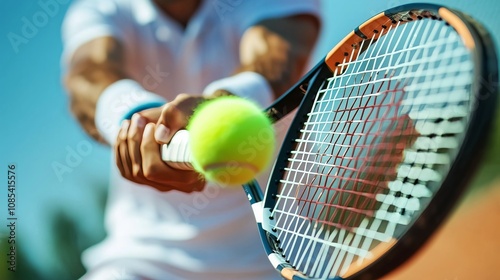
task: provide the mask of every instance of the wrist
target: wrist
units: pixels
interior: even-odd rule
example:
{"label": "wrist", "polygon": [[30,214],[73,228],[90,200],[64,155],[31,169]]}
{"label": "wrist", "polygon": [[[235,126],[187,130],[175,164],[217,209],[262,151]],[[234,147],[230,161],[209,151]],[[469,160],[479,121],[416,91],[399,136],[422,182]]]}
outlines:
{"label": "wrist", "polygon": [[228,93],[235,95],[254,101],[263,108],[267,108],[274,100],[274,96],[272,88],[264,77],[256,72],[246,71],[227,78],[220,79],[213,82],[206,86],[203,92],[203,96],[228,95]]}
{"label": "wrist", "polygon": [[136,81],[129,79],[122,79],[111,84],[103,91],[98,100],[96,107],[95,124],[102,137],[110,144],[114,143],[123,120],[128,119],[135,113],[146,109],[161,106],[167,101],[162,97],[146,90]]}

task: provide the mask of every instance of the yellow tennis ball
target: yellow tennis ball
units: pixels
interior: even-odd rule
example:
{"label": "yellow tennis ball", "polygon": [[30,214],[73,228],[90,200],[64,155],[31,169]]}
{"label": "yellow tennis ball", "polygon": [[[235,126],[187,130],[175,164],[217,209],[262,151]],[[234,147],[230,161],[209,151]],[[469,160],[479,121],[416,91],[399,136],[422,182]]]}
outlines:
{"label": "yellow tennis ball", "polygon": [[187,127],[190,134],[190,147],[194,168],[209,180],[224,185],[238,185],[249,182],[268,166],[272,158],[275,147],[275,134],[271,121],[256,104],[243,98],[232,96],[225,96],[202,103],[195,111]]}

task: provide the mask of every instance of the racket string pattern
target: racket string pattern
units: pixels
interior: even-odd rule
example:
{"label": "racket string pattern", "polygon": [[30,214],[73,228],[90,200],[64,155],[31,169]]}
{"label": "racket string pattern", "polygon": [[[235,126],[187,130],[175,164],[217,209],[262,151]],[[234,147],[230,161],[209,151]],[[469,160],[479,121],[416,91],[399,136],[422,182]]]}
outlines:
{"label": "racket string pattern", "polygon": [[[410,258],[433,233],[454,207],[476,170],[493,124],[498,96],[498,62],[492,37],[479,23],[462,12],[434,4],[408,4],[384,11],[358,26],[337,45],[293,87],[276,100],[265,112],[274,123],[293,115],[293,121],[286,123],[288,131],[271,173],[265,195],[255,179],[242,186],[251,205],[264,248],[272,264],[286,280],[342,279],[378,279]],[[178,131],[168,145],[162,145],[162,159],[173,168],[192,170],[188,131]]]}
{"label": "racket string pattern", "polygon": [[[318,94],[291,152],[275,197],[276,203],[270,214],[273,221],[273,230],[279,243],[280,255],[294,267],[308,277],[316,279],[329,279],[339,275],[345,277],[367,265],[378,255],[387,251],[405,231],[406,226],[414,222],[436,191],[455,156],[468,124],[471,104],[470,88],[473,75],[473,65],[470,53],[455,30],[444,22],[422,14],[418,20],[400,25],[399,20],[381,28],[344,57]],[[365,50],[358,56],[359,49]]]}

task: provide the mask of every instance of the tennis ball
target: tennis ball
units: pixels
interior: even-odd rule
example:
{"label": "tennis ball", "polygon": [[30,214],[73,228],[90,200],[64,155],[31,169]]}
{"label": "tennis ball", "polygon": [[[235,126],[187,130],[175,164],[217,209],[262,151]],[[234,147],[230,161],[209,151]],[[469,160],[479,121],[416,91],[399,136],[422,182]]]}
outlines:
{"label": "tennis ball", "polygon": [[223,185],[238,185],[246,183],[255,178],[271,161],[275,147],[275,135],[271,121],[256,104],[248,100],[234,96],[224,96],[207,101],[198,106],[190,120],[187,128],[190,135],[190,146],[193,168],[204,175],[206,179]]}

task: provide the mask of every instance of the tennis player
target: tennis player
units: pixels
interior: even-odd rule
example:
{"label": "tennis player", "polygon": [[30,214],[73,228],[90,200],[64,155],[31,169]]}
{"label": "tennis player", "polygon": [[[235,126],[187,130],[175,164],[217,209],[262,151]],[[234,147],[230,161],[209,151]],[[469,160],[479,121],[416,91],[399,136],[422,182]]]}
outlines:
{"label": "tennis player", "polygon": [[264,108],[302,75],[317,37],[320,24],[318,3],[314,1],[292,0],[112,0],[105,1],[79,0],[70,7],[63,24],[65,83],[70,98],[71,110],[84,130],[97,141],[109,144],[113,151],[112,173],[105,222],[107,239],[85,251],[82,258],[87,272],[81,279],[279,279],[263,252],[252,214],[241,188],[225,189],[206,183],[195,172],[173,170],[160,161],[160,143],[168,142],[173,132],[183,127],[195,106],[206,98],[223,94],[233,94],[254,100]]}

